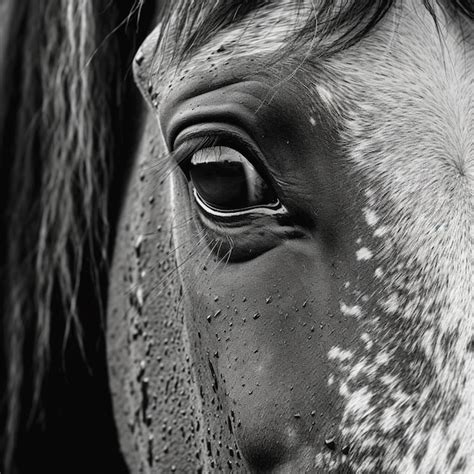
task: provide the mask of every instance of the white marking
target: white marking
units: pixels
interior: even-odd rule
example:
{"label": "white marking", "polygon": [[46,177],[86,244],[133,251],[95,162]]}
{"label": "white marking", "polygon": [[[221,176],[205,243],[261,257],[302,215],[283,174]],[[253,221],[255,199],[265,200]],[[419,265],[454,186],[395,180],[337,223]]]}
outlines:
{"label": "white marking", "polygon": [[385,374],[381,376],[380,379],[384,385],[386,385],[392,389],[397,385],[397,377],[393,376],[395,375],[387,374]]}
{"label": "white marking", "polygon": [[362,247],[361,249],[357,250],[356,255],[358,261],[364,261],[369,260],[371,259],[373,255],[371,251],[366,247]]}
{"label": "white marking", "polygon": [[333,346],[329,351],[327,356],[331,359],[338,359],[339,361],[343,361],[351,359],[353,357],[353,353],[352,352],[348,350],[344,350],[336,346]]}
{"label": "white marking", "polygon": [[366,349],[369,350],[372,348],[373,344],[373,343],[368,333],[362,333],[360,337],[362,341],[364,341]]}
{"label": "white marking", "polygon": [[395,293],[393,293],[387,297],[382,303],[383,308],[388,312],[386,313],[392,314],[396,312],[399,308],[400,305],[399,300],[399,296]]}
{"label": "white marking", "polygon": [[379,219],[377,215],[374,211],[369,208],[364,208],[363,212],[364,212],[365,219],[368,225],[372,227],[373,226],[374,226],[378,223]]}
{"label": "white marking", "polygon": [[317,84],[316,89],[322,101],[327,105],[332,106],[333,104],[333,97],[331,93],[326,87]]}
{"label": "white marking", "polygon": [[386,234],[388,230],[386,226],[381,226],[375,230],[373,235],[376,237],[382,237]]}
{"label": "white marking", "polygon": [[393,407],[388,407],[384,409],[379,425],[382,430],[387,433],[394,429],[397,425],[398,411]]}
{"label": "white marking", "polygon": [[340,309],[342,313],[346,316],[360,317],[362,314],[360,306],[356,305],[352,306],[349,306],[342,302],[340,304]]}
{"label": "white marking", "polygon": [[378,365],[385,365],[389,362],[390,358],[388,353],[384,352],[379,352],[376,357],[375,359],[375,363]]}
{"label": "white marking", "polygon": [[362,387],[351,394],[347,404],[348,408],[354,416],[358,417],[362,416],[366,416],[367,412],[370,412],[371,402],[373,395],[372,391],[366,387]]}

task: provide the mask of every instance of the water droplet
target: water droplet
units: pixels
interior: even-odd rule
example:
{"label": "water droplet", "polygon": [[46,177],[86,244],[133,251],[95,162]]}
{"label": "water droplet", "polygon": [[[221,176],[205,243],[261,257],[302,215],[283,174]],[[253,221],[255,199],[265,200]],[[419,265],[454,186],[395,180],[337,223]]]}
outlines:
{"label": "water droplet", "polygon": [[253,315],[253,319],[256,320],[260,318],[261,314],[258,312],[257,312]]}
{"label": "water droplet", "polygon": [[336,439],[332,436],[328,437],[327,437],[324,442],[327,448],[331,450],[335,450],[336,445],[335,440]]}
{"label": "water droplet", "polygon": [[268,297],[267,297],[265,301],[267,303],[265,304],[270,304],[272,301],[272,297],[270,296]]}
{"label": "water droplet", "polygon": [[141,252],[141,246],[143,242],[143,235],[139,235],[136,240],[135,245],[135,252],[137,257],[139,257]]}
{"label": "water droplet", "polygon": [[135,58],[135,63],[139,66],[143,63],[144,57],[143,51],[139,50],[136,55]]}

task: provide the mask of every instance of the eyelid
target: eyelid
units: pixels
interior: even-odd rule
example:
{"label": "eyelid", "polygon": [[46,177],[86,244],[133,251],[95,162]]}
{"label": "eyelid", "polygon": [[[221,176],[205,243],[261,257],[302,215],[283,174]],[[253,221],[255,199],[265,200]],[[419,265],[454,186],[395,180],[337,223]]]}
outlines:
{"label": "eyelid", "polygon": [[[191,164],[199,164],[216,163],[224,161],[229,161],[243,163],[248,162],[244,155],[243,155],[233,148],[225,146],[220,145],[216,145],[211,147],[205,147],[201,148],[195,152],[191,158]],[[221,157],[225,156],[225,158]]]}
{"label": "eyelid", "polygon": [[178,133],[173,144],[173,154],[176,161],[182,168],[185,173],[188,165],[194,153],[204,148],[220,146],[231,148],[244,156],[252,165],[264,180],[271,184],[274,190],[278,191],[278,184],[269,172],[269,167],[263,154],[249,135],[239,127],[233,125],[220,123],[207,123],[203,124],[197,124],[186,128]]}
{"label": "eyelid", "polygon": [[240,217],[253,214],[275,216],[288,214],[287,210],[278,199],[273,205],[260,205],[237,210],[235,211],[223,211],[210,207],[199,195],[199,194],[195,188],[193,188],[193,194],[194,198],[200,207],[207,213],[213,216],[228,219],[234,217]]}

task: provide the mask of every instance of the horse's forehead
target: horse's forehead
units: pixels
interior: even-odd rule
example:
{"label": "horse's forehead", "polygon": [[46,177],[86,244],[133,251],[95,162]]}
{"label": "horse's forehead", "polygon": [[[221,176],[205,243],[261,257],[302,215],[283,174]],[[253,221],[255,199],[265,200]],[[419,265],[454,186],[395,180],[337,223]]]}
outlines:
{"label": "horse's forehead", "polygon": [[[384,174],[386,170],[401,170],[394,183],[408,184],[419,179],[416,171],[426,173],[428,179],[436,180],[446,165],[452,172],[444,182],[446,191],[459,174],[472,181],[473,151],[473,129],[472,95],[474,52],[474,38],[472,23],[463,25],[449,18],[435,4],[436,22],[421,2],[411,1],[392,9],[380,25],[357,45],[330,58],[318,59],[318,47],[325,41],[330,43],[331,37],[319,38],[317,29],[304,45],[286,55],[279,64],[267,70],[290,75],[281,82],[282,86],[295,76],[305,86],[305,90],[336,111],[344,110],[346,137],[354,155],[366,162],[366,150],[385,143],[398,149],[399,153],[385,153],[374,165],[374,173]],[[317,3],[286,0],[268,3],[255,10],[253,17],[229,26],[214,37],[184,62],[161,64],[160,70],[150,57],[159,33],[152,34],[144,47],[151,69],[139,68],[137,76],[146,95],[155,97],[154,105],[167,102],[176,85],[190,83],[192,77],[200,77],[209,84],[217,82],[230,71],[238,80],[240,64],[270,55],[282,48],[318,7]],[[179,35],[169,34],[164,56],[176,49]],[[410,156],[418,156],[421,160],[411,160]],[[409,198],[404,204],[414,203]]]}
{"label": "horse's forehead", "polygon": [[[314,31],[305,33],[306,42],[298,41],[293,49],[285,50],[284,57],[279,57],[280,65],[302,71],[309,69],[313,66],[331,66],[342,73],[362,73],[366,84],[370,81],[382,78],[386,86],[396,93],[400,90],[389,78],[402,79],[405,73],[416,73],[412,67],[424,69],[431,68],[430,75],[441,68],[448,74],[452,73],[459,78],[470,78],[473,60],[474,42],[471,24],[454,21],[437,3],[432,6],[436,16],[436,21],[422,2],[410,1],[392,8],[377,27],[368,33],[359,46],[335,55],[327,54],[333,41],[340,37],[343,32],[334,29],[329,32],[315,23]],[[210,81],[219,74],[222,67],[238,69],[239,60],[269,58],[271,63],[272,54],[285,48],[302,28],[307,27],[309,16],[317,17],[319,4],[313,1],[282,0],[277,2],[265,2],[244,19],[220,28],[189,56],[182,60],[180,50],[186,38],[193,35],[172,29],[178,18],[172,17],[165,34],[158,28],[151,34],[138,54],[141,59],[146,52],[148,67],[137,70],[138,82],[152,78],[155,86],[158,79],[170,86],[180,80],[186,80],[188,75],[207,75]],[[332,19],[337,18],[338,4],[336,0],[333,7]],[[330,97],[327,87],[315,83],[323,90],[323,96]],[[332,76],[324,76],[325,84],[331,85]],[[157,42],[162,44],[159,53],[155,55]],[[450,37],[452,44],[445,44],[445,39]],[[199,26],[193,33],[199,33]],[[321,92],[314,87],[313,92]],[[368,72],[378,73],[371,76]]]}

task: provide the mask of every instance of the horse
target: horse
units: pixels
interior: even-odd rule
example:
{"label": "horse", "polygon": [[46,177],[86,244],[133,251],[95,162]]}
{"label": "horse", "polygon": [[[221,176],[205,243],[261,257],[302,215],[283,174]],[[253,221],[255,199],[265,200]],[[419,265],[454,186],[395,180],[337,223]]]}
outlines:
{"label": "horse", "polygon": [[[20,119],[12,127],[17,139],[6,136],[6,150],[11,150],[8,227],[4,290],[8,436],[6,466],[12,466],[21,446],[28,404],[44,400],[41,380],[48,371],[49,359],[58,359],[73,330],[79,354],[104,315],[105,350],[93,353],[107,369],[101,396],[110,397],[120,449],[130,472],[473,472],[473,292],[472,288],[474,112],[474,7],[469,0],[383,0],[175,1],[149,7],[147,24],[143,1],[131,6],[138,25],[131,37],[112,38],[123,22],[104,12],[108,2],[69,2],[43,16],[46,0],[29,7],[56,25],[35,56],[30,53],[16,74],[23,75],[23,94],[13,102]],[[133,78],[142,97],[115,89],[129,76],[118,67],[133,54]],[[40,81],[36,103],[31,104],[30,87]],[[34,52],[38,32],[25,35]],[[26,367],[32,359],[37,375]],[[59,347],[49,356],[52,340]]]}

